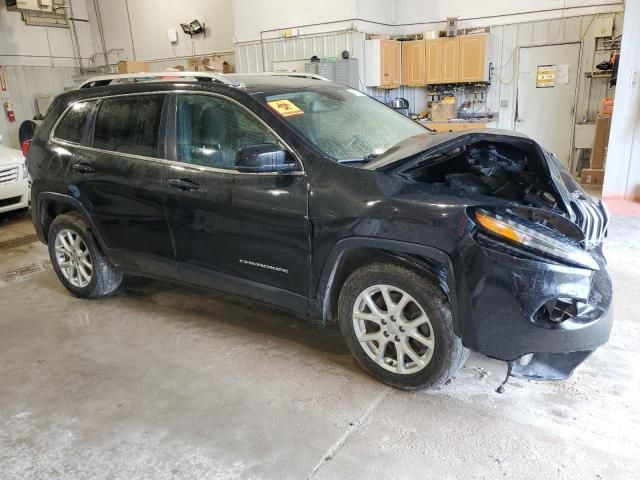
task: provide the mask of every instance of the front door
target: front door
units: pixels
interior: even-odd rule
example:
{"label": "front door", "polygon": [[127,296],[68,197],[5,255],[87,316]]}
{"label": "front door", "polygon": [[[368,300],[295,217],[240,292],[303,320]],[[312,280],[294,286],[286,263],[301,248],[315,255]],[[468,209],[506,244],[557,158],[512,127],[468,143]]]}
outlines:
{"label": "front door", "polygon": [[190,282],[238,293],[269,301],[275,296],[291,294],[299,297],[299,307],[306,308],[309,268],[309,224],[307,216],[307,180],[302,171],[282,173],[240,173],[235,168],[235,157],[237,150],[246,145],[282,142],[258,118],[237,102],[217,95],[201,94],[179,94],[176,98],[176,145],[175,160],[169,168],[167,210],[175,242],[179,266],[184,279]]}
{"label": "front door", "polygon": [[70,165],[71,183],[69,190],[82,202],[100,233],[109,257],[117,266],[160,277],[178,277],[177,264],[165,213],[163,183],[167,163],[163,158],[162,111],[167,94],[153,94],[112,97],[102,100],[98,106],[92,131],[86,144],[76,149]]}
{"label": "front door", "polygon": [[520,48],[518,75],[516,130],[525,134],[537,141],[549,151],[555,153],[562,164],[569,169],[575,117],[575,99],[580,48],[580,43],[563,44]]}

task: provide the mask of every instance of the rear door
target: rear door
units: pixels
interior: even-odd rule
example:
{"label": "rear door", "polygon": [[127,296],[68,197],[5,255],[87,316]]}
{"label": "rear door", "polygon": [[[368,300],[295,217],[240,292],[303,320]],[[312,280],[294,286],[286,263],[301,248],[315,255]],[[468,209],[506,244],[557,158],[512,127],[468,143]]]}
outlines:
{"label": "rear door", "polygon": [[[176,146],[175,159],[168,171],[168,186],[167,208],[181,272],[187,281],[243,294],[267,301],[274,300],[269,295],[281,295],[299,302],[298,306],[305,310],[308,291],[309,259],[309,223],[307,215],[307,180],[303,171],[276,173],[240,173],[235,168],[235,153],[243,146],[268,143],[281,144],[281,140],[250,111],[237,102],[218,94],[176,94]],[[270,292],[263,298],[266,289]]]}
{"label": "rear door", "polygon": [[169,95],[160,93],[108,97],[99,101],[86,145],[75,150],[70,170],[70,190],[86,208],[99,231],[110,259],[119,266],[152,275],[177,278],[178,274],[173,247],[165,215],[164,204],[165,196],[163,179],[166,167],[164,134],[166,122],[163,116],[163,107]]}

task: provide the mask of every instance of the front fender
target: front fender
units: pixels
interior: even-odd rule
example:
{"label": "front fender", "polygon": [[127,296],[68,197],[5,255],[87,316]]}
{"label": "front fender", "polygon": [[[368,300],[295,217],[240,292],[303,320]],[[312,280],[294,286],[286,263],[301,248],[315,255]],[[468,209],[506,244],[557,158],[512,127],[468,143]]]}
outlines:
{"label": "front fender", "polygon": [[[454,331],[458,334],[458,312],[456,286],[453,267],[449,256],[441,250],[425,245],[395,240],[366,237],[348,237],[337,242],[331,249],[325,260],[319,279],[316,285],[315,295],[310,303],[310,316],[320,318],[324,322],[330,318],[331,304],[337,297],[342,284],[337,274],[344,259],[353,251],[371,250],[410,261],[413,266],[431,276],[436,275],[440,281],[444,281],[451,306]],[[444,280],[439,274],[440,270],[444,272]]]}

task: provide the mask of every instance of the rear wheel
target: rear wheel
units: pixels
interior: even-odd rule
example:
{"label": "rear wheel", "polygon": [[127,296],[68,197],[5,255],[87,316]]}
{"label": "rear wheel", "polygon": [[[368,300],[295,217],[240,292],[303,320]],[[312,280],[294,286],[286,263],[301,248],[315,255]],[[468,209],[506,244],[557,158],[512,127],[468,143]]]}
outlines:
{"label": "rear wheel", "polygon": [[56,217],[50,226],[48,238],[48,246],[50,257],[54,270],[62,284],[74,295],[85,298],[92,298],[109,295],[118,288],[122,280],[122,274],[116,271],[103,254],[83,218],[78,213],[68,213]]}
{"label": "rear wheel", "polygon": [[341,330],[347,344],[358,363],[378,380],[396,387],[410,390],[441,385],[454,375],[467,358],[468,352],[453,331],[450,309],[442,290],[431,281],[412,270],[396,264],[379,263],[368,266],[354,272],[345,283],[339,300],[339,318]]}

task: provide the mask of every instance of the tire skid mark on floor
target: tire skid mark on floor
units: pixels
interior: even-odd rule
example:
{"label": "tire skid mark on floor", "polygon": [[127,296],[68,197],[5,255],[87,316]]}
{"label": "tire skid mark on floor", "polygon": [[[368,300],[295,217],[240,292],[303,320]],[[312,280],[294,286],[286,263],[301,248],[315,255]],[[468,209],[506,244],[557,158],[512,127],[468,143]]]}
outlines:
{"label": "tire skid mark on floor", "polygon": [[17,281],[22,280],[31,275],[52,268],[51,262],[48,260],[31,263],[17,269],[6,272],[0,273],[0,288]]}
{"label": "tire skid mark on floor", "polygon": [[34,234],[24,236],[4,241],[0,241],[0,252],[7,249],[14,248],[32,243],[38,241],[38,235]]}

